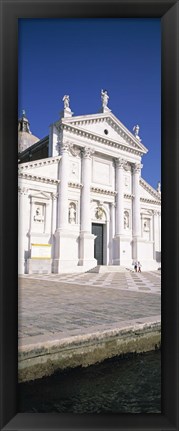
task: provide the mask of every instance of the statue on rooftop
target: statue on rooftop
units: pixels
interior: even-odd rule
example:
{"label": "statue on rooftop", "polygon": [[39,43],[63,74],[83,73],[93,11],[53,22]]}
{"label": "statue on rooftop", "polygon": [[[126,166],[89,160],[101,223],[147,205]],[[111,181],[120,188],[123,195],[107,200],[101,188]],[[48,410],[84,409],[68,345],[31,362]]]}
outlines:
{"label": "statue on rooftop", "polygon": [[101,94],[102,106],[103,108],[107,107],[108,102],[109,98],[108,93],[107,95],[107,90],[101,90]]}
{"label": "statue on rooftop", "polygon": [[69,108],[69,104],[70,100],[69,95],[64,95],[63,99],[62,99],[64,103],[64,109],[65,109]]}
{"label": "statue on rooftop", "polygon": [[139,132],[140,128],[139,125],[137,125],[133,127],[134,134],[136,138],[140,141],[141,141],[140,137],[139,136]]}

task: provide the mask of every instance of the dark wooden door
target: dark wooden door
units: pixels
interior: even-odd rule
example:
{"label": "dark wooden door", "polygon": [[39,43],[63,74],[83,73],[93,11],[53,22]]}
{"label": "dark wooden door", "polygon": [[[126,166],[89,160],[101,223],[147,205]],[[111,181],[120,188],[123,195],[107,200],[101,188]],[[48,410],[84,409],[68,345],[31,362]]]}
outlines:
{"label": "dark wooden door", "polygon": [[98,266],[99,265],[103,265],[103,224],[92,223],[92,232],[96,237],[96,238],[94,242],[94,257],[97,261]]}

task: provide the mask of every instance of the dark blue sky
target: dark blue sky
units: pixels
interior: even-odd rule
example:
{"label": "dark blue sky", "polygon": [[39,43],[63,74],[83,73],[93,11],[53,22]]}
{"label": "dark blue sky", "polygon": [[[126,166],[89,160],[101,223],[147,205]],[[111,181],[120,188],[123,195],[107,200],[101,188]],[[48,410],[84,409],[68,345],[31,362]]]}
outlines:
{"label": "dark blue sky", "polygon": [[100,93],[102,88],[107,89],[110,98],[108,107],[130,131],[138,123],[143,144],[149,149],[148,154],[143,157],[142,177],[156,188],[157,183],[160,179],[161,147],[161,32],[159,19],[97,19],[19,19],[19,117],[23,108],[29,120],[32,133],[40,138],[48,135],[49,125],[59,118],[59,113],[63,107],[62,99],[64,94],[70,94],[70,106],[75,115],[80,115],[99,112],[101,103]]}

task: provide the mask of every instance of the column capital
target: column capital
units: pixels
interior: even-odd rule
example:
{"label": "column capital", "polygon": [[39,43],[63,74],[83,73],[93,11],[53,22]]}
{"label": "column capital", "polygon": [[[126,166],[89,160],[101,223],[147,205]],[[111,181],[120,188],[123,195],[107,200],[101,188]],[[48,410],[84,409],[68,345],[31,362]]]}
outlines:
{"label": "column capital", "polygon": [[27,195],[28,193],[28,189],[24,187],[20,187],[19,185],[18,189],[18,193],[21,195]]}
{"label": "column capital", "polygon": [[92,159],[91,158],[92,154],[94,154],[95,150],[90,147],[85,147],[87,146],[83,147],[82,152],[83,159],[84,158]]}
{"label": "column capital", "polygon": [[112,208],[116,208],[116,202],[110,202],[109,204],[111,207]]}
{"label": "column capital", "polygon": [[57,193],[52,193],[52,195],[51,196],[53,201],[55,201],[58,197],[59,194]]}
{"label": "column capital", "polygon": [[117,168],[124,168],[124,167],[127,163],[127,161],[126,160],[119,157],[120,158],[116,158],[115,160],[115,164]]}
{"label": "column capital", "polygon": [[69,141],[64,141],[66,142],[62,142],[60,146],[60,152],[61,154],[66,153],[68,153],[69,152],[72,145]]}
{"label": "column capital", "polygon": [[141,170],[143,166],[141,163],[134,163],[132,167],[133,174],[134,173],[140,173]]}

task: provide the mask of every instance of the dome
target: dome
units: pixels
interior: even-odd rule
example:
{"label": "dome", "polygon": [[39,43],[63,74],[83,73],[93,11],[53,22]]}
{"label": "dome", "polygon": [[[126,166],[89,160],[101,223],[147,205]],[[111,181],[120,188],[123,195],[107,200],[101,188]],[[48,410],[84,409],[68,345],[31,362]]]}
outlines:
{"label": "dome", "polygon": [[19,153],[23,151],[31,146],[38,141],[39,141],[39,138],[33,135],[30,130],[30,124],[27,118],[26,117],[24,109],[22,112],[22,116],[18,121],[18,151]]}

